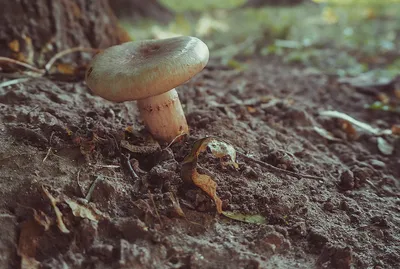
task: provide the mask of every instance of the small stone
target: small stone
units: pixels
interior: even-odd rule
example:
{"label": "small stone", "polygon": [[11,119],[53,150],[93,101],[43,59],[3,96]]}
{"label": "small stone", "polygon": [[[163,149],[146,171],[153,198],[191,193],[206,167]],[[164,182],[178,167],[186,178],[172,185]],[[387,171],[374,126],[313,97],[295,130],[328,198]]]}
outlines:
{"label": "small stone", "polygon": [[307,239],[310,245],[312,245],[315,249],[319,250],[329,241],[328,237],[321,232],[314,229],[312,229],[309,233],[307,237]]}
{"label": "small stone", "polygon": [[354,188],[355,184],[354,174],[353,172],[349,170],[345,170],[345,171],[341,173],[340,177],[340,181],[339,186],[344,190],[351,190]]}
{"label": "small stone", "polygon": [[250,167],[246,167],[243,172],[244,175],[248,178],[257,179],[259,176],[257,172],[252,168]]}
{"label": "small stone", "polygon": [[372,169],[368,167],[363,167],[355,166],[351,169],[352,173],[353,171],[354,177],[358,183],[364,183],[367,179],[371,177],[373,173],[373,171]]}
{"label": "small stone", "polygon": [[271,249],[274,253],[275,252],[279,250],[289,249],[291,246],[290,242],[280,233],[276,232],[271,232],[264,237],[263,242],[267,244]]}
{"label": "small stone", "polygon": [[161,165],[155,165],[150,171],[148,177],[149,183],[155,185],[161,185],[166,181],[170,180],[175,174],[175,173],[166,169]]}
{"label": "small stone", "polygon": [[329,212],[333,212],[334,206],[332,202],[330,201],[326,201],[323,206],[324,210],[328,211]]}
{"label": "small stone", "polygon": [[307,233],[307,228],[305,222],[297,222],[299,223],[295,223],[289,230],[289,233],[292,235],[299,235],[305,237]]}
{"label": "small stone", "polygon": [[383,216],[374,216],[371,218],[371,222],[375,225],[379,226],[380,227],[388,228],[389,227],[389,223],[387,219]]}
{"label": "small stone", "polygon": [[112,258],[113,254],[114,247],[112,245],[104,244],[99,244],[92,246],[89,251],[90,254],[96,256],[100,256],[108,260]]}

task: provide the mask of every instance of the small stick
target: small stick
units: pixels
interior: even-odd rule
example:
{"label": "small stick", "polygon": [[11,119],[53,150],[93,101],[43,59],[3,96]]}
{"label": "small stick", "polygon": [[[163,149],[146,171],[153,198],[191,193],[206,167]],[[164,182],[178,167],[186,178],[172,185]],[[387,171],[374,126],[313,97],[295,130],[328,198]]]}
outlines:
{"label": "small stick", "polygon": [[75,48],[70,48],[57,53],[49,60],[45,66],[45,71],[48,72],[56,61],[60,58],[68,54],[76,52],[97,52],[101,50],[99,49],[90,48],[78,47],[73,47]]}
{"label": "small stick", "polygon": [[163,226],[163,224],[161,220],[161,218],[158,211],[152,195],[149,190],[148,192],[149,196],[151,201],[153,205],[157,216],[161,226]]}
{"label": "small stick", "polygon": [[134,170],[130,162],[130,157],[129,153],[128,156],[126,156],[122,154],[125,157],[128,168],[129,171],[131,175],[134,179],[138,179],[139,178],[138,176]]}
{"label": "small stick", "polygon": [[93,193],[94,190],[97,184],[101,179],[102,178],[98,176],[91,185],[87,194],[85,198],[86,201],[89,202]]}
{"label": "small stick", "polygon": [[104,165],[92,164],[88,164],[91,166],[97,168],[105,168],[116,169],[121,167],[118,165]]}
{"label": "small stick", "polygon": [[43,160],[42,159],[42,163],[44,163],[46,161],[50,154],[52,149],[50,146]]}
{"label": "small stick", "polygon": [[42,161],[43,164],[49,156],[51,152],[52,149],[51,144],[54,133],[55,132],[52,132],[50,137],[49,142],[50,147],[49,148],[46,155]]}
{"label": "small stick", "polygon": [[364,181],[373,188],[376,192],[380,193],[382,192],[388,195],[388,196],[399,197],[400,197],[400,194],[398,193],[393,192],[388,190],[383,189],[379,189],[374,183],[367,179]]}
{"label": "small stick", "polygon": [[29,64],[16,60],[6,57],[1,57],[0,55],[0,62],[6,62],[14,64],[19,65],[33,71],[42,75],[46,74],[45,73],[45,71],[41,69],[39,69]]}
{"label": "small stick", "polygon": [[10,81],[5,81],[1,83],[0,84],[0,88],[1,88],[17,84],[25,82],[31,79],[29,78],[16,78],[18,79],[8,80]]}
{"label": "small stick", "polygon": [[82,188],[80,184],[80,173],[82,168],[80,168],[77,173],[77,184],[82,195],[83,197],[84,195],[84,194],[82,190]]}
{"label": "small stick", "polygon": [[244,153],[237,151],[237,153],[241,156],[246,159],[254,162],[258,164],[263,166],[268,169],[278,173],[282,173],[293,176],[298,178],[302,177],[304,178],[320,180],[324,181],[324,179],[323,177],[307,175],[306,174],[302,174],[286,170],[279,168],[267,163],[248,156]]}
{"label": "small stick", "polygon": [[171,145],[175,143],[176,140],[185,135],[187,134],[185,133],[182,132],[182,133],[178,135],[164,148],[162,150],[168,149]]}

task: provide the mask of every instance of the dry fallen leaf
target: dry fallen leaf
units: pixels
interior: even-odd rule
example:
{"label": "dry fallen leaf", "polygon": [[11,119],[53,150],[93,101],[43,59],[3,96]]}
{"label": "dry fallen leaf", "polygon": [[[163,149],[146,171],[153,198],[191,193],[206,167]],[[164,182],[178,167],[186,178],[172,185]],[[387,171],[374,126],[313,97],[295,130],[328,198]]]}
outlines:
{"label": "dry fallen leaf", "polygon": [[173,207],[175,211],[178,215],[182,217],[186,217],[185,214],[182,209],[180,205],[179,200],[178,200],[174,197],[173,193],[169,193],[169,197],[173,205]]}
{"label": "dry fallen leaf", "polygon": [[384,93],[379,93],[377,96],[377,98],[381,103],[386,105],[389,104],[390,100],[390,99],[388,95]]}
{"label": "dry fallen leaf", "polygon": [[242,222],[260,224],[264,224],[267,222],[265,217],[261,215],[257,214],[255,215],[251,215],[239,213],[237,213],[229,211],[223,211],[222,214],[227,217],[231,219],[237,220]]}
{"label": "dry fallen leaf", "polygon": [[96,222],[101,218],[101,214],[94,209],[90,208],[89,207],[89,206],[79,204],[79,203],[67,197],[63,197],[63,199],[62,199],[70,208],[71,209],[74,216],[77,217],[88,219],[92,221]]}
{"label": "dry fallen leaf", "polygon": [[334,141],[342,141],[338,138],[334,137],[332,133],[329,132],[325,129],[317,126],[313,126],[314,131],[318,133],[321,136],[327,139],[327,140]]}
{"label": "dry fallen leaf", "polygon": [[51,225],[51,221],[50,219],[43,211],[39,210],[38,211],[34,209],[33,208],[34,214],[34,218],[38,224],[39,224],[43,227],[45,231],[49,230],[49,229]]}
{"label": "dry fallen leaf", "polygon": [[246,107],[248,112],[251,114],[255,113],[256,111],[257,113],[257,109],[251,106],[248,106]]}
{"label": "dry fallen leaf", "polygon": [[194,169],[192,176],[193,183],[200,188],[210,196],[215,202],[217,210],[218,213],[222,213],[222,203],[221,199],[217,196],[216,192],[217,184],[214,180],[212,180],[210,176],[203,174],[199,174],[196,169],[195,171]]}
{"label": "dry fallen leaf", "polygon": [[35,219],[31,219],[24,222],[21,227],[18,245],[18,254],[21,258],[21,269],[35,269],[39,268],[40,263],[35,259],[37,249],[39,245],[39,241],[43,231],[42,227]]}
{"label": "dry fallen leaf", "polygon": [[19,52],[20,48],[19,42],[18,40],[14,40],[10,42],[9,43],[8,45],[10,49],[14,52]]}
{"label": "dry fallen leaf", "polygon": [[392,133],[392,134],[396,135],[400,135],[400,125],[393,125],[391,129]]}
{"label": "dry fallen leaf", "polygon": [[70,233],[70,232],[65,225],[62,218],[63,216],[57,205],[56,205],[58,201],[56,200],[44,186],[42,186],[42,189],[44,193],[48,198],[55,212],[56,216],[57,225],[61,232],[66,233]]}
{"label": "dry fallen leaf", "polygon": [[[236,162],[236,151],[233,146],[225,142],[220,139],[213,137],[208,137],[199,140],[195,142],[191,151],[185,158],[182,164],[182,169],[181,174],[183,179],[192,182],[200,188],[210,196],[215,202],[218,213],[222,213],[222,202],[216,193],[217,184],[210,176],[197,173],[197,167],[198,157],[200,153],[204,152],[208,147],[212,154],[221,160],[222,165],[232,165],[236,168],[238,168],[238,164]],[[229,156],[228,162],[221,159]]]}
{"label": "dry fallen leaf", "polygon": [[77,68],[70,64],[60,63],[56,65],[56,68],[59,73],[66,75],[75,75],[77,70]]}
{"label": "dry fallen leaf", "polygon": [[348,138],[351,139],[356,139],[358,135],[357,136],[357,132],[353,125],[348,121],[344,120],[341,121],[341,126],[342,130],[346,133]]}

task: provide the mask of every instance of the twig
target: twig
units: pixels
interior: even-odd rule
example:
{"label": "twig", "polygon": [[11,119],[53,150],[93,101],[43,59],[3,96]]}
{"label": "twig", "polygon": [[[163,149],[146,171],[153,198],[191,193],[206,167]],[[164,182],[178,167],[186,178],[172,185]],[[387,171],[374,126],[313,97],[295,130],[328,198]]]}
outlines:
{"label": "twig", "polygon": [[83,197],[84,195],[84,194],[82,190],[82,188],[80,184],[80,173],[82,168],[80,168],[77,173],[77,184],[82,195]]}
{"label": "twig", "polygon": [[166,147],[161,150],[165,150],[168,149],[171,145],[175,143],[176,140],[185,135],[187,134],[183,132],[181,133],[174,138]]}
{"label": "twig", "polygon": [[118,165],[104,165],[92,164],[88,164],[91,166],[97,168],[105,168],[116,169],[121,167]]}
{"label": "twig", "polygon": [[157,208],[152,195],[149,190],[148,192],[149,196],[152,203],[154,207],[155,211],[156,214],[161,226],[163,226],[163,224],[161,220],[161,217],[160,216]]}
{"label": "twig", "polygon": [[26,82],[27,81],[31,79],[32,78],[18,78],[16,79],[5,81],[1,83],[0,84],[0,88],[1,88],[13,85],[20,83]]}
{"label": "twig", "polygon": [[237,151],[237,153],[241,156],[246,159],[254,162],[265,167],[266,168],[270,170],[278,173],[282,173],[293,176],[299,178],[304,177],[302,178],[306,178],[320,180],[324,181],[324,179],[323,177],[315,176],[308,175],[294,172],[286,170],[279,168],[267,163],[248,156],[244,153]]}
{"label": "twig", "polygon": [[130,162],[130,157],[129,153],[128,156],[126,156],[122,154],[121,154],[125,159],[127,164],[128,170],[133,178],[136,179],[138,179],[139,178],[135,171],[134,170]]}
{"label": "twig", "polygon": [[46,155],[42,161],[43,164],[45,161],[46,161],[50,154],[52,149],[51,144],[54,133],[55,132],[52,132],[50,137],[49,142],[50,147],[49,148]]}
{"label": "twig", "polygon": [[42,163],[44,163],[46,161],[50,154],[52,149],[50,146],[43,160],[42,159]]}
{"label": "twig", "polygon": [[86,201],[89,202],[93,193],[94,190],[97,184],[102,178],[98,176],[91,185],[87,194],[85,198]]}
{"label": "twig", "polygon": [[383,192],[384,193],[388,195],[388,196],[399,197],[400,197],[400,194],[398,193],[393,192],[382,188],[383,189],[379,189],[374,183],[367,179],[364,181],[373,188],[376,192],[381,193]]}
{"label": "twig", "polygon": [[39,74],[44,75],[45,73],[45,71],[41,69],[39,69],[29,64],[16,60],[6,57],[1,57],[0,55],[0,62],[6,62],[14,64],[19,65],[35,72]]}
{"label": "twig", "polygon": [[68,54],[76,52],[97,52],[101,50],[99,49],[88,48],[80,47],[73,47],[75,48],[70,48],[57,53],[46,63],[45,67],[45,71],[48,73],[54,63],[60,58]]}

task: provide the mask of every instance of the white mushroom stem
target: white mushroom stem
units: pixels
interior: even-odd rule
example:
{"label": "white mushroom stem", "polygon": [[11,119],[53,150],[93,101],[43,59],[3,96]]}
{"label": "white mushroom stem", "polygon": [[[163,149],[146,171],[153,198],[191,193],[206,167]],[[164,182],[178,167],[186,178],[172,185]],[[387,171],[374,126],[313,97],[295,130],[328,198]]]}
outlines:
{"label": "white mushroom stem", "polygon": [[179,135],[188,133],[189,129],[187,123],[178,95],[175,89],[173,89],[163,94],[139,100],[137,102],[139,110],[145,125],[154,138],[167,142],[170,142]]}

